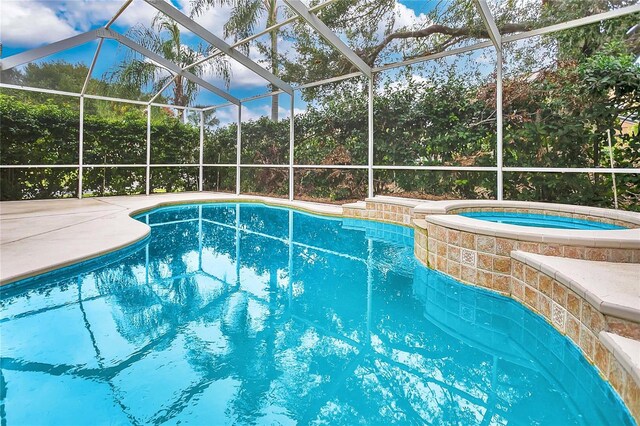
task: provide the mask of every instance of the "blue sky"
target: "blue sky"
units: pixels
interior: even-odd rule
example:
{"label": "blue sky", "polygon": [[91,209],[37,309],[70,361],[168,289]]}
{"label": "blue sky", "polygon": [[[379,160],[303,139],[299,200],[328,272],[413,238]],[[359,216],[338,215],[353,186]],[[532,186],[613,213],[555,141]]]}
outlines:
{"label": "blue sky", "polygon": [[[2,58],[7,57],[25,50],[66,38],[92,29],[102,27],[122,4],[125,0],[1,0],[0,5],[0,39],[3,45]],[[238,98],[242,98],[268,92],[268,88],[264,80],[235,62],[232,66],[232,81],[230,92]],[[149,25],[157,11],[141,0],[135,0],[111,28],[124,34],[135,24]],[[100,78],[124,58],[127,49],[110,40],[104,43],[93,77]],[[398,26],[408,25],[419,19],[425,19],[419,15],[425,13],[433,2],[410,0],[400,0],[396,10]],[[97,45],[97,41],[45,58],[41,61],[64,60],[69,62],[89,64],[95,52]],[[222,37],[222,27],[229,15],[229,8],[216,8],[210,10],[197,20],[211,31]],[[269,113],[270,99],[265,99],[248,103],[245,118],[252,118]],[[195,104],[211,105],[223,103],[223,100],[205,90],[201,89]],[[183,43],[192,47],[203,42],[198,37],[185,30],[183,34]],[[174,6],[188,14],[190,10],[189,0],[170,0]],[[289,102],[281,96],[281,115],[288,115]],[[222,81],[210,74],[206,79],[219,87],[223,87]],[[291,41],[283,40],[278,44],[283,52],[290,48]],[[298,98],[296,102],[296,109],[304,110],[305,104]],[[259,54],[252,52],[252,59],[260,60]],[[257,29],[265,27],[261,22]]]}

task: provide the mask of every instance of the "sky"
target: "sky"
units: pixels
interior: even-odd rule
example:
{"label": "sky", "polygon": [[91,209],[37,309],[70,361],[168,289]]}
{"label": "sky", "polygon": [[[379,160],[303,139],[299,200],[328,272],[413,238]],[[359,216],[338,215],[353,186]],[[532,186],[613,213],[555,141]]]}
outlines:
{"label": "sky", "polygon": [[[2,43],[2,58],[30,49],[70,37],[103,26],[123,4],[125,0],[1,0],[0,5],[0,39]],[[243,66],[231,60],[232,82],[229,90],[232,95],[241,98],[268,92],[269,88],[263,79]],[[116,31],[124,34],[137,24],[149,26],[157,11],[142,0],[135,0],[111,27]],[[425,14],[432,3],[422,0],[399,0],[396,7],[397,28],[425,20]],[[97,64],[92,77],[101,78],[123,59],[127,49],[108,39],[103,45]],[[97,46],[95,41],[43,59],[40,61],[63,60],[74,63],[90,64]],[[223,26],[229,17],[230,7],[214,7],[195,20],[223,39]],[[270,113],[270,98],[248,102],[243,113],[244,119],[253,119]],[[194,105],[213,105],[225,103],[222,99],[201,88]],[[182,27],[182,38],[185,45],[192,47],[205,42]],[[173,5],[187,15],[191,12],[190,0],[170,0]],[[224,81],[209,72],[204,79],[219,87],[224,88]],[[231,119],[235,116],[234,108],[219,109],[222,120]],[[293,53],[290,40],[279,40],[280,51]],[[289,101],[282,95],[280,113],[283,117],[288,115]],[[296,102],[296,112],[304,111],[305,104],[298,96]],[[253,48],[250,57],[257,61],[263,59]],[[255,28],[260,29],[266,27],[264,21]],[[227,39],[228,44],[234,42]]]}

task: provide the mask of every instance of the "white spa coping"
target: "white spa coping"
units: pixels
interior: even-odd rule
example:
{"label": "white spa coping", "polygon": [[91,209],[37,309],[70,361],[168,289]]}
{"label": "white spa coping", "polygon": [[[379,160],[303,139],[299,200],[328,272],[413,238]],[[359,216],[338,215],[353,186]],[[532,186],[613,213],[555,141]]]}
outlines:
{"label": "white spa coping", "polygon": [[208,192],[187,193],[102,197],[79,199],[34,200],[0,202],[0,285],[23,279],[117,250],[143,239],[149,234],[150,228],[145,224],[135,220],[131,216],[146,210],[167,205],[204,202],[253,202],[292,208],[323,215],[341,216],[342,206],[247,195],[236,196],[228,194]]}
{"label": "white spa coping", "polygon": [[401,206],[406,207],[414,208],[419,205],[423,204],[428,203],[428,201],[415,199],[398,197],[388,196],[376,196],[372,198],[366,198],[364,202],[382,203]]}
{"label": "white spa coping", "polygon": [[555,212],[572,213],[624,221],[631,223],[636,224],[640,227],[640,213],[602,208],[551,203],[512,201],[482,200],[444,200],[442,201],[428,201],[417,204],[414,208],[414,212],[418,214],[439,215],[450,214],[451,211],[470,208],[478,209],[487,208],[506,208],[527,209],[547,211],[552,213]]}
{"label": "white spa coping", "polygon": [[366,210],[366,202],[362,201],[356,201],[358,202],[354,202],[345,204],[342,205],[343,208],[358,209],[362,210]]}

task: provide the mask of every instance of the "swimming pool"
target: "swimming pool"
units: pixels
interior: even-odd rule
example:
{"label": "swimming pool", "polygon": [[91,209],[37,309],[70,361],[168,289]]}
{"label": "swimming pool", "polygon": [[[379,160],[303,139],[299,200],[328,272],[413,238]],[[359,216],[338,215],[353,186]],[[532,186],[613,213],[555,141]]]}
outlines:
{"label": "swimming pool", "polygon": [[323,218],[285,209],[246,204],[213,204],[162,208],[137,217],[153,228],[149,239],[113,254],[3,288],[0,301],[2,417],[9,425],[32,423],[66,424],[99,423],[146,424],[294,423],[367,424],[405,423],[518,424],[634,424],[626,408],[573,344],[536,315],[510,299],[462,284],[413,262],[413,231],[405,227],[351,219]]}
{"label": "swimming pool", "polygon": [[502,212],[465,212],[459,214],[463,216],[488,221],[522,226],[564,229],[587,230],[604,230],[627,229],[621,226],[589,220],[551,215],[528,213]]}

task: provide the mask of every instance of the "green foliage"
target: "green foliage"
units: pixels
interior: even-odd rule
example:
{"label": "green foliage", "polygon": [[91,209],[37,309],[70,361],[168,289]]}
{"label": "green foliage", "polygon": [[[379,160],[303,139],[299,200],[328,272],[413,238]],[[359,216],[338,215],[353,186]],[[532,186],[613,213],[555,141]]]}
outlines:
{"label": "green foliage", "polygon": [[[78,115],[75,111],[47,102],[36,106],[18,101],[14,98],[0,95],[0,114],[2,125],[0,136],[0,156],[3,164],[13,165],[22,164],[33,165],[78,164]],[[75,178],[73,169],[53,168],[49,169],[3,169],[0,178],[0,199],[41,198],[50,198],[56,196],[73,195]]]}
{"label": "green foliage", "polygon": [[[54,62],[34,63],[29,63],[21,70],[13,69],[6,71],[2,71],[2,79],[3,83],[19,85],[71,92],[79,93],[88,73],[88,67],[83,64],[73,64],[62,61],[52,61]],[[38,96],[40,101],[45,100],[48,94],[39,94],[26,92],[33,97]]]}
{"label": "green foliage", "polygon": [[[611,167],[607,139],[611,133],[615,166],[633,168],[640,164],[640,139],[637,131],[623,131],[622,124],[627,117],[638,117],[640,105],[638,94],[640,90],[640,69],[622,42],[605,44],[593,55],[578,61],[558,62],[555,67],[527,77],[518,76],[505,81],[504,94],[504,160],[506,166],[553,167]],[[611,207],[613,198],[611,176],[599,174],[514,174],[505,181],[505,196],[509,198],[584,204]],[[637,175],[626,174],[618,176],[621,203],[626,208],[639,209],[640,181]]]}
{"label": "green foliage", "polygon": [[[10,96],[0,94],[0,115],[2,119],[2,131],[0,135],[0,155],[4,164],[78,165],[79,112],[48,102],[38,105],[22,101]],[[84,125],[84,164],[146,164],[146,118],[138,111],[130,110],[119,117],[85,114]],[[77,195],[77,169],[68,168],[32,169],[4,169],[1,176],[0,199],[5,200],[13,199],[67,197]],[[199,129],[183,123],[164,112],[156,116],[152,123],[151,129],[154,142],[152,153],[153,162],[157,164],[198,162]],[[139,193],[145,190],[146,168],[138,166],[122,168],[98,167],[84,169],[83,186],[86,195],[109,195]],[[197,168],[165,168],[159,167],[152,170],[152,190],[166,192],[197,189]]]}

